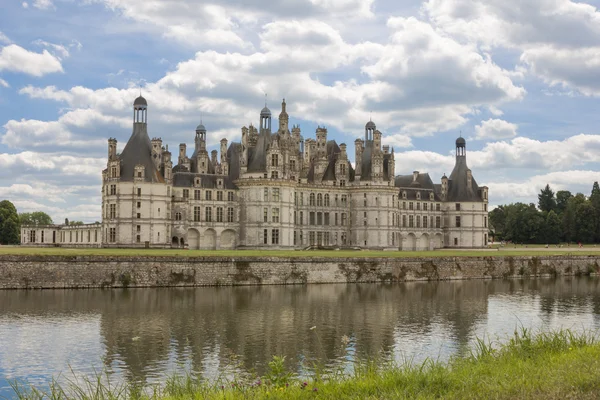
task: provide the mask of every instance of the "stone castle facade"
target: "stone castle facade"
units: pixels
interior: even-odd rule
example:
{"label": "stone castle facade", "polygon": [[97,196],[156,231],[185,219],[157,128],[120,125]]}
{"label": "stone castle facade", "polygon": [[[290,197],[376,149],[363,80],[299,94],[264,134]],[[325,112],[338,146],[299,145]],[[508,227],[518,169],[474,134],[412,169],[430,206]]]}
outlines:
{"label": "stone castle facade", "polygon": [[282,103],[278,127],[273,128],[271,111],[265,106],[260,113],[260,125],[241,128],[241,142],[220,141],[220,152],[207,150],[205,127],[201,124],[196,127],[193,152],[190,156],[185,144],[180,144],[176,161],[160,138],[149,139],[147,120],[147,101],[141,96],[135,100],[133,108],[133,132],[122,152],[117,154],[117,139],[109,138],[107,167],[102,173],[102,224],[81,225],[23,226],[21,236],[22,244],[93,247],[134,247],[208,249],[259,248],[274,249],[296,249],[315,246],[354,247],[367,249],[424,250],[446,247],[465,248],[481,248],[487,244],[488,188],[477,184],[466,162],[466,141],[463,137],[456,139],[456,163],[450,177],[442,176],[440,184],[434,184],[429,174],[416,171],[409,175],[396,175],[394,150],[382,144],[382,134],[371,120],[366,124],[364,138],[355,139],[355,166],[349,162],[346,144],[327,139],[327,129],[318,126],[315,138],[303,139],[299,125],[290,128],[285,99]]}

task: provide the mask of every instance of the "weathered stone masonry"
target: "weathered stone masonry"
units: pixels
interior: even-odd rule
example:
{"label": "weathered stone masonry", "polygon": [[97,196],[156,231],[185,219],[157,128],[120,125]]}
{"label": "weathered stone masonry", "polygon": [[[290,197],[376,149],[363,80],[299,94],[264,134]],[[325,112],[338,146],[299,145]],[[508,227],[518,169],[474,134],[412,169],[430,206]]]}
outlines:
{"label": "weathered stone masonry", "polygon": [[124,257],[87,256],[0,256],[0,289],[86,288],[154,287],[177,286],[253,285],[284,284],[379,282],[397,282],[417,280],[436,280],[498,278],[570,275],[587,275],[600,272],[600,256],[498,257],[383,258],[314,258],[310,259],[237,257]]}

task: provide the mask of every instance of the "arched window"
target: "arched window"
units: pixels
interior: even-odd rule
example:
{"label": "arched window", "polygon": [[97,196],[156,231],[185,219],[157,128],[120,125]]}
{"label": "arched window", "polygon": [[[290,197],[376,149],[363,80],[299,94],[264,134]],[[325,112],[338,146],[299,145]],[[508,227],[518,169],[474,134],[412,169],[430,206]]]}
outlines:
{"label": "arched window", "polygon": [[321,193],[320,192],[317,196],[317,206],[323,206],[323,197]]}
{"label": "arched window", "polygon": [[309,205],[312,206],[316,205],[315,204],[315,195],[314,193],[310,193],[309,201]]}
{"label": "arched window", "polygon": [[325,194],[324,199],[324,206],[328,207],[329,205],[330,207],[330,199],[329,194]]}

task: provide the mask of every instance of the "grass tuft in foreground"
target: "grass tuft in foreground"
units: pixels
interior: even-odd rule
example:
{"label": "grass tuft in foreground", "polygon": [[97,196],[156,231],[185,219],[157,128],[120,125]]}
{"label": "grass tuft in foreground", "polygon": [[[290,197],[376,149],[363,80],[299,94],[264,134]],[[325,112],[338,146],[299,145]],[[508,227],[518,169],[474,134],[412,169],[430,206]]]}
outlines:
{"label": "grass tuft in foreground", "polygon": [[209,383],[191,376],[173,377],[161,386],[142,386],[126,384],[111,386],[100,378],[83,382],[69,382],[62,386],[54,381],[47,392],[43,392],[31,387],[13,386],[20,399],[125,399],[313,399],[541,399],[600,399],[600,344],[595,333],[574,333],[568,330],[534,335],[523,327],[504,345],[497,347],[483,340],[478,341],[469,355],[443,363],[428,360],[421,364],[398,366],[372,361],[358,361],[351,376],[334,372],[326,375],[314,374],[315,378],[304,381],[284,368],[284,359],[276,356],[269,365],[269,370],[263,377],[245,378]]}

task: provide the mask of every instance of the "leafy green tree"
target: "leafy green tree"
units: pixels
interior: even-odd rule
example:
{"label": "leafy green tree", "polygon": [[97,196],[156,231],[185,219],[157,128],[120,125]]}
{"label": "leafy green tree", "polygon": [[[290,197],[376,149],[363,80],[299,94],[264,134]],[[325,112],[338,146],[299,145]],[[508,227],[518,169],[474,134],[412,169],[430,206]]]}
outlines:
{"label": "leafy green tree", "polygon": [[495,235],[493,236],[501,241],[504,237],[505,231],[505,225],[506,215],[505,206],[499,206],[495,208],[495,209],[488,213],[488,217],[490,226],[494,231]]}
{"label": "leafy green tree", "polygon": [[25,213],[20,213],[19,215],[20,225],[49,225],[53,224],[52,218],[47,214],[38,210],[37,212]]}
{"label": "leafy green tree", "polygon": [[85,223],[82,221],[71,221],[70,220],[69,225],[82,225]]}
{"label": "leafy green tree", "polygon": [[562,236],[562,224],[560,219],[558,215],[554,211],[550,211],[546,216],[544,227],[544,239],[542,243],[544,242],[548,244],[558,244]]}
{"label": "leafy green tree", "polygon": [[535,243],[539,240],[540,232],[542,231],[545,220],[541,212],[539,212],[534,204],[515,203],[505,207],[506,214],[505,227],[505,239],[518,243]]}
{"label": "leafy green tree", "polygon": [[563,214],[567,207],[568,201],[571,197],[573,197],[571,192],[569,191],[564,190],[562,191],[558,191],[556,194],[557,212],[559,216]]}
{"label": "leafy green tree", "polygon": [[576,195],[569,198],[564,212],[562,216],[563,234],[563,240],[570,242],[576,242],[580,241],[578,234],[579,230],[578,228],[577,211],[580,205],[584,204],[586,201],[585,195],[578,193]]}
{"label": "leafy green tree", "polygon": [[19,235],[20,231],[20,227],[18,214],[16,208],[13,203],[7,200],[0,201],[0,244],[18,244],[20,241]]}
{"label": "leafy green tree", "polygon": [[538,207],[541,211],[548,212],[556,209],[556,200],[554,196],[554,192],[553,192],[550,187],[548,183],[545,188],[541,190],[540,194],[538,196]]}
{"label": "leafy green tree", "polygon": [[576,236],[575,238],[577,242],[590,243],[595,242],[596,236],[596,222],[597,218],[594,208],[589,200],[587,200],[582,203],[578,204],[575,210],[576,232]]}

